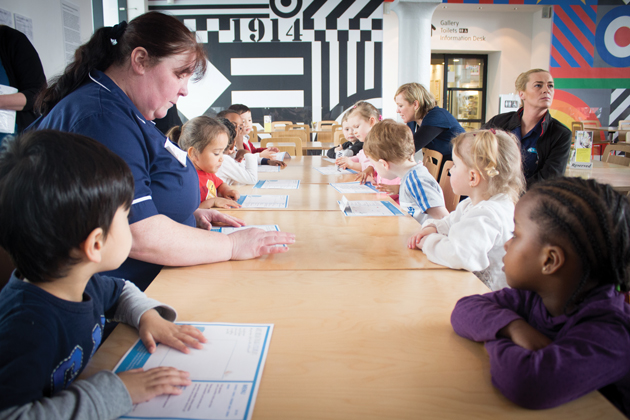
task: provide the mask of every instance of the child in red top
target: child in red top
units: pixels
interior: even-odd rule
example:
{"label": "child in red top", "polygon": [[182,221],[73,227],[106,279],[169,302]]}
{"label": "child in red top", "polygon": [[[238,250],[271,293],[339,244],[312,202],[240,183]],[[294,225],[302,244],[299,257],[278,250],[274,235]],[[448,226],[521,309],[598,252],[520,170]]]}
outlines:
{"label": "child in red top", "polygon": [[210,208],[214,207],[225,208],[237,208],[241,206],[236,202],[241,195],[215,175],[223,161],[223,152],[228,144],[229,132],[225,125],[216,119],[205,116],[200,116],[188,121],[181,127],[175,127],[169,131],[168,135],[171,140],[178,143],[179,147],[187,153],[197,172],[199,178],[201,198],[200,208]]}

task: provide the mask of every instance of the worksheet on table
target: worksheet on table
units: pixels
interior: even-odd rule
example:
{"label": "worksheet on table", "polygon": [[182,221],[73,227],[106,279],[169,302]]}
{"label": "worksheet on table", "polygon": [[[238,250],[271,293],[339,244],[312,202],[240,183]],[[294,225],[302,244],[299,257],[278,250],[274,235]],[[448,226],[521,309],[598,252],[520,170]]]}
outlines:
{"label": "worksheet on table", "polygon": [[287,195],[242,195],[237,202],[243,206],[240,208],[287,208],[288,204],[289,196]]}
{"label": "worksheet on table", "polygon": [[256,171],[260,173],[273,172],[278,172],[280,171],[280,167],[279,166],[263,165],[258,165],[258,171]]}
{"label": "worksheet on table", "polygon": [[345,216],[403,216],[404,214],[390,202],[386,201],[347,201],[344,196],[342,200],[337,202]]}
{"label": "worksheet on table", "polygon": [[331,183],[329,184],[339,192],[343,194],[360,193],[380,193],[371,183],[362,184],[358,181],[354,182],[340,183]]}
{"label": "worksheet on table", "polygon": [[337,166],[326,166],[322,167],[316,167],[312,168],[325,175],[350,174],[356,174],[357,172],[353,170],[349,169],[340,169],[339,170]]}
{"label": "worksheet on table", "polygon": [[132,411],[121,418],[138,419],[154,419],[158,418],[179,419],[247,420],[251,419],[273,329],[273,324],[186,323],[177,323],[191,325],[200,330],[207,340],[202,349],[191,349],[190,354],[185,354],[160,343],[153,354],[149,354],[140,340],[129,350],[114,369],[116,373],[138,368],[149,369],[162,366],[174,367],[190,373],[191,385],[182,388],[183,392],[179,395],[163,395],[146,402],[134,405]]}
{"label": "worksheet on table", "polygon": [[253,188],[258,189],[299,189],[300,180],[260,180],[255,184]]}

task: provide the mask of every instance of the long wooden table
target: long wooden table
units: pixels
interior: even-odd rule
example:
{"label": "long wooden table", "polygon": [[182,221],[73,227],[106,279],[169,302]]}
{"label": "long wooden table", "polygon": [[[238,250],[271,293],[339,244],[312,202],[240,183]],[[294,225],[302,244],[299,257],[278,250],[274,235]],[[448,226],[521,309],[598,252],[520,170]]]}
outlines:
{"label": "long wooden table", "polygon": [[600,183],[610,184],[615,190],[622,192],[630,192],[630,167],[594,160],[592,169],[567,169],[564,176],[573,177],[578,177],[586,179],[594,179]]}
{"label": "long wooden table", "polygon": [[[292,211],[248,210],[230,210],[225,212],[244,218],[249,224],[277,224],[284,230],[296,233],[296,242],[287,253],[271,255],[248,261],[236,261],[182,268],[164,268],[147,290],[149,296],[171,305],[179,311],[179,321],[201,322],[274,323],[274,330],[253,414],[254,420],[271,419],[498,419],[625,419],[600,393],[595,392],[551,410],[530,411],[511,404],[491,383],[489,360],[483,346],[457,336],[450,327],[450,313],[459,297],[489,291],[472,273],[444,268],[428,261],[422,252],[406,249],[407,237],[421,227],[410,217],[344,217],[336,207],[329,210],[323,200],[334,198],[322,176],[314,176],[313,166],[324,164],[319,157],[303,157],[289,161],[289,167],[279,173],[263,175],[291,175],[284,179],[301,179],[301,198],[293,197],[305,209]],[[111,369],[139,336],[132,328],[120,324],[100,348],[81,376],[85,377],[103,369]],[[303,174],[306,178],[295,178],[294,174]]]}

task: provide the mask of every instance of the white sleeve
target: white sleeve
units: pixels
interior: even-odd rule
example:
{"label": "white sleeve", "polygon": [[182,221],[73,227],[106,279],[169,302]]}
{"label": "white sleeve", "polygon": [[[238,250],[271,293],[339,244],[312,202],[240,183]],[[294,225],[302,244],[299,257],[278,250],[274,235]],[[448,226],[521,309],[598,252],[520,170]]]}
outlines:
{"label": "white sleeve", "polygon": [[217,173],[217,176],[230,185],[234,183],[249,184],[255,184],[258,180],[258,160],[255,154],[247,153],[244,157],[244,165],[235,161],[231,156],[224,156],[224,161],[221,167]]}
{"label": "white sleeve", "polygon": [[102,371],[86,379],[74,381],[68,388],[48,398],[44,398],[24,405],[11,407],[0,412],[0,418],[4,420],[20,420],[57,419],[80,420],[88,419],[93,420],[108,420],[117,418],[129,412],[133,408],[131,398],[125,386],[118,376],[110,371]]}
{"label": "white sleeve", "polygon": [[122,322],[132,326],[138,330],[140,319],[145,312],[151,309],[155,309],[164,319],[173,322],[177,316],[175,309],[156,300],[149,298],[132,283],[125,280],[125,285],[119,298],[117,308],[114,317],[114,321],[118,322]]}
{"label": "white sleeve", "polygon": [[470,199],[466,199],[466,200],[459,203],[455,210],[448,215],[441,219],[428,219],[422,224],[422,228],[426,227],[431,226],[435,227],[438,233],[444,235],[448,235],[452,224],[456,223],[460,220],[465,209],[470,203]]}
{"label": "white sleeve", "polygon": [[476,208],[469,211],[466,216],[451,225],[447,236],[440,233],[427,236],[422,249],[430,261],[455,269],[463,269],[471,271],[480,271],[486,269],[490,264],[488,253],[495,245],[497,238],[501,237],[500,223],[496,221],[500,218],[488,209]]}

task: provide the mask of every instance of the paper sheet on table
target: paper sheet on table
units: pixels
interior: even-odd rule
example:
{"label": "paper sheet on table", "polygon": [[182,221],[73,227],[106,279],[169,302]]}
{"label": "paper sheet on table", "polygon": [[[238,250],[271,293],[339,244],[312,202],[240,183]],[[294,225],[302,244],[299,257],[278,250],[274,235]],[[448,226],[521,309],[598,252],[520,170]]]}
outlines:
{"label": "paper sheet on table", "polygon": [[172,419],[251,419],[273,329],[273,324],[184,323],[177,323],[191,325],[201,330],[207,340],[202,350],[192,349],[189,355],[159,343],[154,354],[149,354],[140,340],[129,350],[114,369],[116,373],[142,367],[146,370],[157,366],[170,366],[189,372],[192,385],[183,388],[181,396],[169,395],[159,396],[147,402],[134,405],[132,411],[122,418],[145,419],[165,418]]}
{"label": "paper sheet on table", "polygon": [[259,173],[264,172],[280,172],[281,168],[278,166],[262,165],[258,165],[258,171]]}
{"label": "paper sheet on table", "polygon": [[[14,133],[16,128],[16,110],[0,110],[0,133]],[[4,85],[0,85],[0,95],[12,94],[18,92],[18,89],[10,86]]]}
{"label": "paper sheet on table", "polygon": [[335,159],[324,157],[326,158],[322,158],[322,160],[335,164],[336,162],[336,160]]}
{"label": "paper sheet on table", "polygon": [[326,166],[324,167],[314,167],[313,169],[317,170],[318,171],[324,175],[350,174],[356,174],[357,172],[353,170],[349,169],[341,170],[336,168],[338,167],[334,166]]}
{"label": "paper sheet on table", "polygon": [[[239,231],[252,228],[256,228],[261,229],[267,231],[280,231],[279,226],[277,225],[247,225],[249,226],[235,227],[211,227],[211,231],[227,234],[230,234]],[[282,244],[278,244],[274,246],[286,247],[288,245]]]}
{"label": "paper sheet on table", "polygon": [[289,197],[286,195],[242,195],[237,202],[243,206],[240,208],[287,208],[288,204]]}
{"label": "paper sheet on table", "polygon": [[260,180],[255,184],[253,188],[258,189],[298,189],[300,181],[298,180]]}
{"label": "paper sheet on table", "polygon": [[282,161],[286,159],[286,160],[290,160],[291,159],[291,155],[289,153],[285,152],[279,152],[273,155],[272,156],[273,159],[276,160]]}
{"label": "paper sheet on table", "polygon": [[358,181],[354,182],[340,183],[331,183],[329,184],[339,192],[343,194],[360,193],[378,193],[379,191],[370,183],[362,184]]}
{"label": "paper sheet on table", "polygon": [[[405,215],[390,202],[386,201],[351,201],[343,200],[338,202],[345,216],[403,216]],[[343,199],[345,199],[344,195]]]}

